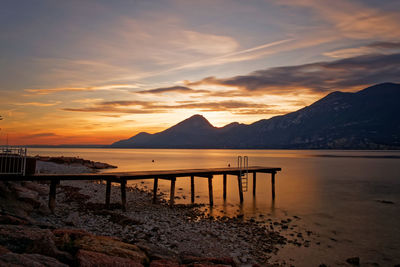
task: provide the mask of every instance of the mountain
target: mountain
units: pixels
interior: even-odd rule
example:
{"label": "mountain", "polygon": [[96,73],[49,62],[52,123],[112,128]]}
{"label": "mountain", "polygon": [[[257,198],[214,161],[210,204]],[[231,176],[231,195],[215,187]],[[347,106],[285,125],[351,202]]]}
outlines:
{"label": "mountain", "polygon": [[308,149],[400,149],[400,84],[390,83],[384,83],[369,87],[356,93],[333,92],[309,106],[288,114],[271,118],[266,120],[261,120],[249,125],[234,123],[229,124],[221,128],[213,127],[202,115],[195,115],[164,131],[155,134],[141,133],[128,139],[113,143],[110,147],[139,148],[275,148]]}

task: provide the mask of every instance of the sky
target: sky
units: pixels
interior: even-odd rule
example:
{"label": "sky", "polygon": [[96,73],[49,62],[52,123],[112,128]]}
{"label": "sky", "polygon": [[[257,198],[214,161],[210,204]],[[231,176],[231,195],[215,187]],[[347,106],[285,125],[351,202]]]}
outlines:
{"label": "sky", "polygon": [[78,0],[63,1],[53,0],[1,0],[0,16],[0,145],[8,142],[15,145],[36,144],[109,144],[144,131],[151,133],[161,131],[195,114],[202,114],[215,126],[220,127],[235,121],[247,124],[300,109],[337,90],[353,92],[381,82],[400,82],[400,1],[396,0],[252,0],[248,1],[206,0],[199,1],[185,0],[136,1]]}

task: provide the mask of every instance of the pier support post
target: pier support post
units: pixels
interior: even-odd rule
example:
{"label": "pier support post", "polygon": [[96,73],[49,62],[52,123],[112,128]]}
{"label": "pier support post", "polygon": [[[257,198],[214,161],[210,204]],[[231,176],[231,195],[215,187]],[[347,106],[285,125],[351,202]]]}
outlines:
{"label": "pier support post", "polygon": [[242,178],[240,174],[238,176],[238,185],[239,191],[240,203],[243,203],[243,195],[242,182]]}
{"label": "pier support post", "polygon": [[54,213],[55,206],[56,202],[56,189],[57,183],[58,185],[60,181],[58,180],[51,180],[50,184],[49,201],[48,206],[52,213]]}
{"label": "pier support post", "polygon": [[121,197],[122,211],[126,211],[126,185],[127,181],[126,180],[122,180],[121,183]]}
{"label": "pier support post", "polygon": [[174,205],[175,191],[175,184],[176,178],[174,177],[172,178],[171,179],[170,195],[170,205]]}
{"label": "pier support post", "polygon": [[157,199],[158,182],[158,178],[154,178],[153,194],[153,203],[156,203]]}
{"label": "pier support post", "polygon": [[213,176],[209,176],[211,177],[208,177],[208,181],[209,193],[209,199],[210,205],[212,208],[213,204],[213,189],[212,182]]}
{"label": "pier support post", "polygon": [[227,174],[223,174],[223,199],[226,200],[226,193],[227,193],[226,191],[227,187],[226,189],[227,183]]}
{"label": "pier support post", "polygon": [[271,183],[272,195],[272,199],[275,200],[275,176],[276,172],[272,172],[271,175]]}
{"label": "pier support post", "polygon": [[106,184],[106,196],[105,203],[106,209],[109,209],[110,207],[110,203],[111,187],[111,181],[107,179]]}
{"label": "pier support post", "polygon": [[195,199],[195,189],[194,180],[194,176],[191,176],[191,203],[194,203]]}
{"label": "pier support post", "polygon": [[253,172],[253,196],[257,195],[256,194],[256,172]]}

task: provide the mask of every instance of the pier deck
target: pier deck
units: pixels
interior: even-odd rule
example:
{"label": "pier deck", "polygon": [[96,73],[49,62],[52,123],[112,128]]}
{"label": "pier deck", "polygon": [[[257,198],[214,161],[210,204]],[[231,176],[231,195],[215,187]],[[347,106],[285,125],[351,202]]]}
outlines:
{"label": "pier deck", "polygon": [[111,183],[120,183],[121,194],[122,210],[126,210],[126,181],[133,180],[154,179],[153,200],[157,200],[158,179],[171,180],[170,199],[170,204],[173,205],[175,196],[175,182],[177,178],[191,177],[191,201],[194,202],[194,177],[208,178],[209,192],[209,200],[211,207],[213,204],[213,197],[212,180],[214,175],[223,175],[223,198],[226,199],[226,182],[228,174],[237,177],[239,192],[240,202],[243,203],[243,197],[242,178],[243,174],[247,172],[252,175],[253,181],[253,195],[255,195],[256,189],[256,173],[271,173],[272,198],[275,199],[275,174],[282,168],[256,166],[252,166],[245,169],[241,169],[233,167],[225,168],[186,169],[176,170],[135,171],[131,172],[116,172],[88,174],[37,174],[28,176],[16,175],[0,175],[0,180],[5,181],[50,181],[49,206],[52,211],[55,209],[56,186],[63,180],[104,180],[107,182],[106,189],[106,207],[110,206]]}

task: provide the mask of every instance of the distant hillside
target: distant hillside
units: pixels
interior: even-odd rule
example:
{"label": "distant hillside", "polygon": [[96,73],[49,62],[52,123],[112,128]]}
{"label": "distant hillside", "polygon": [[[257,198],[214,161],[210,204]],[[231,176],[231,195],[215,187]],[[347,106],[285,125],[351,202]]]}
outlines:
{"label": "distant hillside", "polygon": [[234,123],[229,124],[221,128],[213,127],[202,115],[195,115],[181,122],[174,126],[156,134],[141,133],[128,139],[113,143],[110,147],[131,148],[281,148],[304,149],[400,149],[400,84],[386,83],[372,86],[355,93],[333,92],[311,105],[294,112],[265,120],[261,120],[249,125]]}

